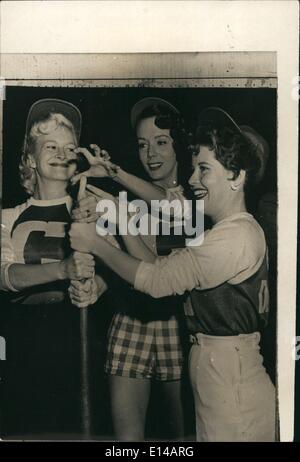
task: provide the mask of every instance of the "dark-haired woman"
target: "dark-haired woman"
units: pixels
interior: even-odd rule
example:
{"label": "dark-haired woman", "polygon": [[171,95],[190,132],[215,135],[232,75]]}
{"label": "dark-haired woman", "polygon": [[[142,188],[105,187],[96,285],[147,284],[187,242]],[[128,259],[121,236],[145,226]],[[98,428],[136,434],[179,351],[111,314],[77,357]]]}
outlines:
{"label": "dark-haired woman", "polygon": [[158,259],[151,263],[138,260],[118,249],[114,249],[96,234],[95,227],[88,224],[73,224],[70,234],[73,248],[85,252],[91,252],[137,289],[158,298],[190,291],[189,304],[184,308],[193,343],[189,359],[189,368],[195,403],[197,435],[197,441],[273,441],[275,425],[275,392],[274,387],[262,364],[259,346],[260,332],[268,318],[268,281],[267,250],[264,234],[258,223],[246,210],[245,196],[262,178],[266,163],[267,147],[262,138],[248,127],[239,127],[226,112],[218,108],[210,108],[203,113],[196,139],[196,148],[192,163],[194,171],[189,181],[196,199],[204,200],[205,213],[212,219],[213,228],[206,232],[202,245],[188,247],[173,252],[170,256]]}
{"label": "dark-haired woman", "polygon": [[[109,375],[113,420],[115,433],[117,440],[144,440],[146,415],[153,380],[160,384],[164,397],[169,437],[178,439],[184,435],[184,422],[182,400],[182,376],[184,361],[183,348],[185,329],[180,299],[172,297],[156,302],[147,297],[135,293],[130,296],[128,308],[124,301],[119,312],[114,315],[108,336],[108,352],[105,370]],[[146,98],[136,103],[131,112],[131,124],[136,134],[140,161],[152,182],[148,182],[126,172],[109,161],[103,162],[107,155],[96,146],[92,144],[97,156],[93,156],[86,150],[81,151],[92,166],[84,175],[96,177],[110,177],[140,198],[149,203],[154,200],[177,200],[180,209],[184,199],[182,186],[178,185],[178,173],[181,169],[181,159],[186,161],[187,153],[187,138],[181,117],[177,109],[166,101],[159,98]],[[122,236],[128,251],[134,257],[149,261],[157,256],[157,236],[149,234],[142,236]],[[76,213],[75,219],[85,218],[85,211],[82,207]],[[97,189],[87,186],[89,190],[97,193]],[[77,182],[81,174],[73,179]],[[143,311],[141,305],[149,307]]]}

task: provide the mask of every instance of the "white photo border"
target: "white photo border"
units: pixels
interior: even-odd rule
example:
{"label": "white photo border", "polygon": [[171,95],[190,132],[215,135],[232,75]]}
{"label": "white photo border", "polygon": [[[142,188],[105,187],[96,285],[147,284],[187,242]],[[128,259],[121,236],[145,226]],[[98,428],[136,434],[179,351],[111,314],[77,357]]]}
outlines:
{"label": "white photo border", "polygon": [[[298,108],[299,86],[298,70],[299,26],[299,6],[297,1],[273,1],[89,1],[1,2],[1,53],[27,53],[32,54],[59,53],[125,53],[150,52],[154,53],[207,52],[252,52],[269,51],[277,53],[278,103],[278,136],[277,140],[278,164],[278,310],[278,352],[280,441],[292,441],[294,424],[294,373],[295,365],[293,357],[295,334],[296,294],[297,213],[298,161]],[[5,78],[5,67],[1,66],[1,76]]]}

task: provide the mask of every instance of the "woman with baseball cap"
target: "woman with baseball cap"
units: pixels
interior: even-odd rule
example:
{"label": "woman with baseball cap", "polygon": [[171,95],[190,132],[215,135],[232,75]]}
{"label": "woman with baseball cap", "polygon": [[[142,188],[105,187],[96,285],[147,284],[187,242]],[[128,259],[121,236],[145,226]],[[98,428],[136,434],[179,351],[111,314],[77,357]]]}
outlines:
{"label": "woman with baseball cap", "polygon": [[[30,197],[25,203],[2,211],[1,260],[1,274],[0,289],[7,292],[11,301],[7,343],[7,357],[8,371],[4,395],[3,432],[16,434],[66,431],[77,428],[71,421],[79,418],[76,409],[76,363],[79,353],[75,348],[78,313],[68,301],[70,297],[73,304],[82,307],[94,303],[106,287],[104,282],[98,275],[94,276],[94,258],[90,255],[71,251],[65,229],[70,223],[72,200],[67,191],[70,180],[77,170],[75,149],[78,145],[81,128],[81,114],[77,107],[66,101],[55,99],[42,99],[31,105],[27,119],[23,153],[19,166],[21,183]],[[86,286],[78,288],[78,282],[87,278]],[[77,288],[74,295],[73,283]]]}
{"label": "woman with baseball cap", "polygon": [[252,128],[240,126],[221,108],[209,108],[201,114],[195,139],[194,153],[192,161],[193,173],[189,182],[196,199],[204,201],[204,211],[212,219],[213,227],[206,232],[202,245],[174,251],[171,255],[149,262],[144,262],[112,247],[96,234],[95,227],[88,224],[74,224],[70,232],[72,246],[77,250],[91,252],[137,289],[156,298],[176,294],[191,293],[184,309],[193,345],[189,357],[189,369],[195,404],[197,441],[274,441],[275,425],[275,389],[263,366],[259,348],[260,333],[268,319],[268,280],[267,251],[264,233],[256,221],[246,210],[246,197],[262,178],[268,154],[267,144]]}
{"label": "woman with baseball cap", "polygon": [[[113,420],[116,439],[121,440],[143,440],[144,436],[146,416],[152,381],[158,383],[163,393],[168,436],[172,438],[181,438],[184,432],[184,421],[182,399],[182,378],[184,362],[183,348],[186,341],[185,323],[182,317],[182,302],[176,297],[171,297],[159,302],[130,291],[127,306],[123,300],[119,311],[114,315],[108,334],[108,349],[105,370],[109,377]],[[137,102],[131,112],[131,124],[137,138],[139,157],[142,164],[151,181],[147,182],[125,171],[111,162],[107,153],[102,151],[95,145],[91,145],[97,154],[93,157],[86,149],[79,151],[85,155],[91,166],[89,170],[73,178],[75,183],[82,175],[96,177],[110,177],[140,198],[147,201],[167,199],[171,201],[175,199],[181,203],[184,199],[182,186],[178,185],[178,175],[182,170],[181,165],[186,163],[188,143],[183,121],[177,108],[161,98],[146,98]],[[122,236],[128,252],[138,258],[152,261],[158,254],[161,240],[156,236],[155,235]],[[85,219],[86,210],[82,206],[75,214],[76,219]],[[99,189],[87,185],[88,190],[94,192],[98,200],[104,197]],[[172,250],[172,237],[168,237],[167,247]],[[141,305],[146,308],[143,312]],[[164,309],[160,310],[163,303]]]}

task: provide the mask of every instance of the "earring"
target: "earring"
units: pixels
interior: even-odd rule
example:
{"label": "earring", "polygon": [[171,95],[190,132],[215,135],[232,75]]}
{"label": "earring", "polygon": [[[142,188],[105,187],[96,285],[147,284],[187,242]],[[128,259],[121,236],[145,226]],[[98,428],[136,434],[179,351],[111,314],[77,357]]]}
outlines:
{"label": "earring", "polygon": [[238,188],[239,187],[233,184],[231,184],[231,189],[234,191],[236,191]]}

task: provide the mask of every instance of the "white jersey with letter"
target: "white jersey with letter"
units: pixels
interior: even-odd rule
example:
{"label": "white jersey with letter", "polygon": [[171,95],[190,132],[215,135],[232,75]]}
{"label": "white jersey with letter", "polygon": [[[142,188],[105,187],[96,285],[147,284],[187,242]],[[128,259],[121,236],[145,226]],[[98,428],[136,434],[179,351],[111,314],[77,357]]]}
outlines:
{"label": "white jersey with letter", "polygon": [[1,252],[1,278],[0,289],[6,291],[13,292],[12,301],[28,304],[56,303],[62,301],[66,294],[66,283],[58,281],[41,285],[19,292],[14,288],[9,278],[9,268],[13,263],[30,264],[43,264],[62,260],[68,256],[71,251],[66,233],[70,223],[70,211],[73,203],[70,195],[56,200],[39,200],[31,198],[24,203],[13,208],[4,209],[2,213]]}

